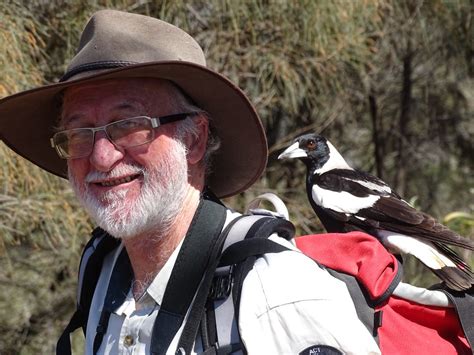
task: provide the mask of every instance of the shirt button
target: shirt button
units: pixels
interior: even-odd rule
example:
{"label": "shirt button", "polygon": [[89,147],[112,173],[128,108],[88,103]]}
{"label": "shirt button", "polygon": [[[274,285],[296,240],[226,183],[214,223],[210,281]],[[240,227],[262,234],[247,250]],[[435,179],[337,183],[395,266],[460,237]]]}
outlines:
{"label": "shirt button", "polygon": [[126,347],[130,346],[134,344],[134,339],[132,335],[126,335],[123,342]]}

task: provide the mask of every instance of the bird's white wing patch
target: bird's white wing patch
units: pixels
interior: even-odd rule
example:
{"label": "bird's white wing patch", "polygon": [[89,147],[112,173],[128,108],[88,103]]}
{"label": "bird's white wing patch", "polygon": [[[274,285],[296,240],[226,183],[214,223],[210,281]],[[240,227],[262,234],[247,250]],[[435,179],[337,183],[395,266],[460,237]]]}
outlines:
{"label": "bird's white wing patch", "polygon": [[313,185],[312,190],[312,197],[315,203],[324,208],[328,208],[340,213],[351,214],[355,214],[364,208],[372,207],[381,197],[374,195],[370,195],[366,197],[358,197],[344,191],[339,192],[323,189],[317,185]]}
{"label": "bird's white wing patch", "polygon": [[456,265],[449,259],[436,250],[432,243],[418,240],[418,239],[394,232],[383,230],[379,230],[377,233],[382,243],[392,252],[410,254],[417,258],[430,268],[435,269],[440,269],[443,267],[456,267]]}
{"label": "bird's white wing patch", "polygon": [[391,189],[389,186],[381,184],[377,184],[372,182],[362,180],[358,180],[346,178],[349,180],[359,184],[371,190],[372,190],[384,193],[390,194],[392,190]]}

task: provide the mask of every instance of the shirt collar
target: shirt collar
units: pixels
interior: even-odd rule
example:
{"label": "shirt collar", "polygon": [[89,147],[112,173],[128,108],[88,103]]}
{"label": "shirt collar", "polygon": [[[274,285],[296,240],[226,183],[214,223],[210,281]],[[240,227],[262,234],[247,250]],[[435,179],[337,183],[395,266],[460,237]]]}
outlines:
{"label": "shirt collar", "polygon": [[[152,301],[161,306],[164,294],[174,266],[176,262],[178,255],[184,241],[184,238],[183,238],[166,262],[162,268],[155,277],[141,298],[137,302],[144,306],[151,301]],[[130,302],[135,303],[130,289],[125,303],[120,306],[115,312],[119,314],[130,306]],[[228,210],[224,227],[232,220],[241,214]],[[123,244],[119,248],[117,255],[119,254]]]}
{"label": "shirt collar", "polygon": [[[162,268],[155,277],[145,292],[144,296],[148,295],[159,305],[161,305],[166,287],[169,280],[180,250],[184,240],[183,238],[166,262]],[[146,298],[142,296],[139,301],[140,302]]]}

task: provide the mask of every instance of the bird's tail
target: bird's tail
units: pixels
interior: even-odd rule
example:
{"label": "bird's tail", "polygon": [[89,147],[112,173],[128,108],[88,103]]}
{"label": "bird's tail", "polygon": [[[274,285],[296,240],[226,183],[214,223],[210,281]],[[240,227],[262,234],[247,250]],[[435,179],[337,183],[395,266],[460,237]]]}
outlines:
{"label": "bird's tail", "polygon": [[467,290],[471,288],[473,284],[473,274],[468,270],[462,270],[455,267],[444,267],[440,269],[431,269],[441,280],[445,282],[446,286],[450,289],[457,291],[463,291]]}
{"label": "bird's tail", "polygon": [[445,266],[438,270],[432,269],[437,276],[446,283],[447,287],[454,290],[461,291],[471,288],[474,283],[474,274],[469,265],[453,250],[444,244],[438,243],[433,243],[436,249],[456,265],[454,266]]}
{"label": "bird's tail", "polygon": [[[464,237],[455,232],[437,221],[432,217],[426,213],[422,213],[424,218],[419,226],[424,228],[417,228],[417,232],[422,238],[434,241],[441,241],[446,244],[455,246],[463,248],[470,250],[474,250],[474,240],[469,238]],[[414,235],[411,232],[410,235]]]}

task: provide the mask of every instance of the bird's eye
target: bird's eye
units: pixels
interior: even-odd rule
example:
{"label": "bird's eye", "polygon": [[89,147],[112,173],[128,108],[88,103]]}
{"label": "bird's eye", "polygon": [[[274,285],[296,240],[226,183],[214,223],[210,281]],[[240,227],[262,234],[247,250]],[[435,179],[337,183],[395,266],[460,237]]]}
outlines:
{"label": "bird's eye", "polygon": [[307,148],[310,150],[314,150],[316,148],[316,144],[317,145],[315,140],[309,140],[307,143]]}

